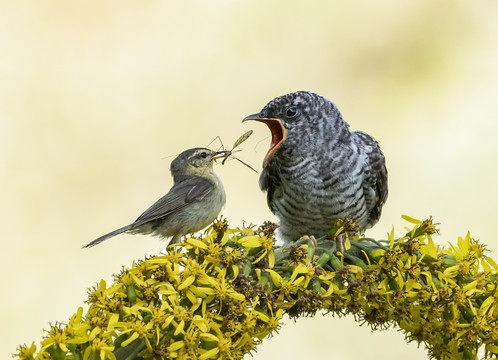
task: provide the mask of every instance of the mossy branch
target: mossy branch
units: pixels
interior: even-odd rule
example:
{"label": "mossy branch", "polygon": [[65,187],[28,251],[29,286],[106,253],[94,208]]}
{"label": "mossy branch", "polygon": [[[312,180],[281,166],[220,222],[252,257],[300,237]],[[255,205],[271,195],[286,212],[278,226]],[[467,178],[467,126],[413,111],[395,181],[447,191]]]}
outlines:
{"label": "mossy branch", "polygon": [[[478,349],[484,346],[487,357],[498,357],[498,266],[486,253],[485,247],[468,235],[446,249],[436,245],[431,236],[437,231],[431,218],[423,222],[404,216],[413,226],[404,237],[395,239],[392,232],[385,241],[362,238],[347,239],[349,221],[339,221],[326,239],[302,238],[294,246],[282,249],[274,246],[274,224],[266,223],[259,227],[251,226],[240,229],[229,229],[226,220],[218,220],[210,227],[203,238],[189,238],[183,243],[169,248],[165,254],[138,261],[117,275],[113,284],[109,286],[103,280],[88,292],[88,311],[80,307],[66,325],[58,323],[52,326],[38,351],[36,345],[21,346],[15,357],[19,359],[114,359],[240,359],[255,349],[262,340],[279,328],[284,313],[293,318],[325,312],[335,315],[353,314],[358,322],[379,329],[393,326],[404,330],[407,340],[425,344],[431,359],[476,359]],[[347,237],[345,254],[337,253],[335,237]]]}

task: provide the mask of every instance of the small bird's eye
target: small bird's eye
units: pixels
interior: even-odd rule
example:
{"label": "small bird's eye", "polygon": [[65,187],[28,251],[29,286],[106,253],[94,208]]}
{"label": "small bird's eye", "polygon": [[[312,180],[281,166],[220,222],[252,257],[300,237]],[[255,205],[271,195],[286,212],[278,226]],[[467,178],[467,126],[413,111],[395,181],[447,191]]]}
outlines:
{"label": "small bird's eye", "polygon": [[207,158],[207,153],[206,152],[202,152],[200,155],[201,158]]}
{"label": "small bird's eye", "polygon": [[296,108],[294,107],[289,107],[286,111],[286,117],[291,118],[295,116],[297,112]]}

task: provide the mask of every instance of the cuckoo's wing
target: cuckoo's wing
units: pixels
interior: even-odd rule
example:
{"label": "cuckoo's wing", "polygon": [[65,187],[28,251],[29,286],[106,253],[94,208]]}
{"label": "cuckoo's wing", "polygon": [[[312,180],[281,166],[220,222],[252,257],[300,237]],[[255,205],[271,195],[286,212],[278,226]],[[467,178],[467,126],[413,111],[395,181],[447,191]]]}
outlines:
{"label": "cuckoo's wing", "polygon": [[132,225],[133,229],[146,223],[163,217],[184,208],[194,202],[201,200],[214,189],[214,183],[205,178],[196,176],[185,180],[175,184],[166,195],[161,198],[146,210],[143,214],[138,217]]}
{"label": "cuckoo's wing", "polygon": [[260,189],[267,192],[267,202],[268,206],[273,213],[275,213],[273,206],[274,199],[278,198],[282,196],[281,189],[281,180],[278,174],[278,166],[277,164],[274,166],[266,166],[262,171],[259,179]]}
{"label": "cuckoo's wing", "polygon": [[[361,147],[364,148],[369,160],[369,165],[364,183],[364,187],[367,198],[367,203],[369,207],[370,215],[370,223],[373,225],[379,220],[383,206],[387,200],[388,192],[388,175],[384,156],[377,141],[372,137],[364,132],[356,131],[354,134]],[[370,193],[374,196],[369,196]]]}

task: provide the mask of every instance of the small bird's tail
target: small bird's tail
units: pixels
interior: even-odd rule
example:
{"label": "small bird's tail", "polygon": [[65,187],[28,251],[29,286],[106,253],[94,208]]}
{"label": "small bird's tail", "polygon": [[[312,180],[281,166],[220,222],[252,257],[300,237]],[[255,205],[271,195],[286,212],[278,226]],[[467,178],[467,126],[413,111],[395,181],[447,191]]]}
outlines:
{"label": "small bird's tail", "polygon": [[100,237],[86,245],[82,248],[87,248],[92,247],[102,242],[107,239],[127,231],[132,229],[132,224],[131,224],[118,229],[113,231]]}

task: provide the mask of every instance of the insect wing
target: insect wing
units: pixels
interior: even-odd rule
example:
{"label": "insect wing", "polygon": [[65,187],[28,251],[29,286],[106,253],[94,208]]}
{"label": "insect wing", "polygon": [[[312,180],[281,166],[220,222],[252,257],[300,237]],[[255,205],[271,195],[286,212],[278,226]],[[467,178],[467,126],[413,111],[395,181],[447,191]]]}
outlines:
{"label": "insect wing", "polygon": [[232,148],[232,150],[239,146],[241,144],[245,141],[252,135],[253,131],[254,130],[249,130],[238,138],[235,142]]}

